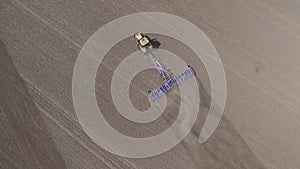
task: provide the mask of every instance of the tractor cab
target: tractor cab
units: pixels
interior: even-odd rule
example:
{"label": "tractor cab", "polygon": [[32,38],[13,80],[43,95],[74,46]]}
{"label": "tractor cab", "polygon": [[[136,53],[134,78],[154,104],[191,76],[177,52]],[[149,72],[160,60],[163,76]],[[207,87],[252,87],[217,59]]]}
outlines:
{"label": "tractor cab", "polygon": [[151,41],[149,37],[142,33],[137,33],[134,35],[134,39],[135,38],[138,45],[138,48],[143,52],[147,52],[145,51],[149,48],[153,48],[152,47]]}

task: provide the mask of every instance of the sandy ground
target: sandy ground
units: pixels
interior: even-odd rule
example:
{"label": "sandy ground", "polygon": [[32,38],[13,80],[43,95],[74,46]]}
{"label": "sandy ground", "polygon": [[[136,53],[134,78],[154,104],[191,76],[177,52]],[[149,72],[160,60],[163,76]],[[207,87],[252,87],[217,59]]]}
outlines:
{"label": "sandy ground", "polygon": [[[76,0],[54,1],[40,0],[2,0],[0,7],[0,45],[1,62],[0,73],[1,77],[0,120],[0,168],[11,169],[16,168],[83,169],[102,168],[117,169],[136,168],[155,169],[159,168],[222,169],[260,168],[275,169],[300,169],[300,89],[299,67],[300,39],[300,2],[295,0],[283,1],[257,0],[251,1],[241,0],[220,1],[192,0],[184,2],[178,0],[170,1],[116,1],[94,0],[86,2]],[[72,73],[75,62],[81,48],[90,36],[102,26],[112,20],[128,14],[145,11],[167,12],[185,18],[203,30],[217,49],[225,68],[228,90],[225,112],[220,124],[213,136],[204,144],[198,144],[197,139],[210,105],[210,85],[206,70],[189,48],[174,39],[159,35],[154,35],[161,43],[161,48],[169,50],[181,57],[184,61],[193,65],[197,72],[197,78],[200,84],[201,102],[199,115],[195,126],[188,136],[177,146],[164,154],[152,158],[138,159],[125,158],[113,155],[96,145],[85,133],[78,122],[72,101]],[[96,96],[104,116],[114,128],[127,135],[141,137],[151,136],[165,130],[176,119],[178,107],[176,97],[179,91],[175,89],[169,94],[167,107],[162,117],[151,123],[144,125],[138,125],[124,119],[114,107],[109,91],[112,74],[117,65],[129,54],[136,50],[133,40],[128,37],[111,49],[99,67],[96,82]],[[130,97],[133,104],[138,110],[146,110],[150,105],[143,91],[161,83],[153,70],[142,72],[135,77],[130,86]],[[147,82],[145,76],[155,79]]]}

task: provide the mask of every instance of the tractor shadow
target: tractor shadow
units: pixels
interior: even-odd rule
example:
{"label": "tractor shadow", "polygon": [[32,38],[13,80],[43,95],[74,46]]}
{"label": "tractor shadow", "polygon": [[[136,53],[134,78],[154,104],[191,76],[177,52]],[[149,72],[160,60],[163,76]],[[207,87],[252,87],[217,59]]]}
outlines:
{"label": "tractor shadow", "polygon": [[156,39],[151,39],[150,42],[152,44],[153,48],[159,49],[158,48],[160,47],[161,43]]}

